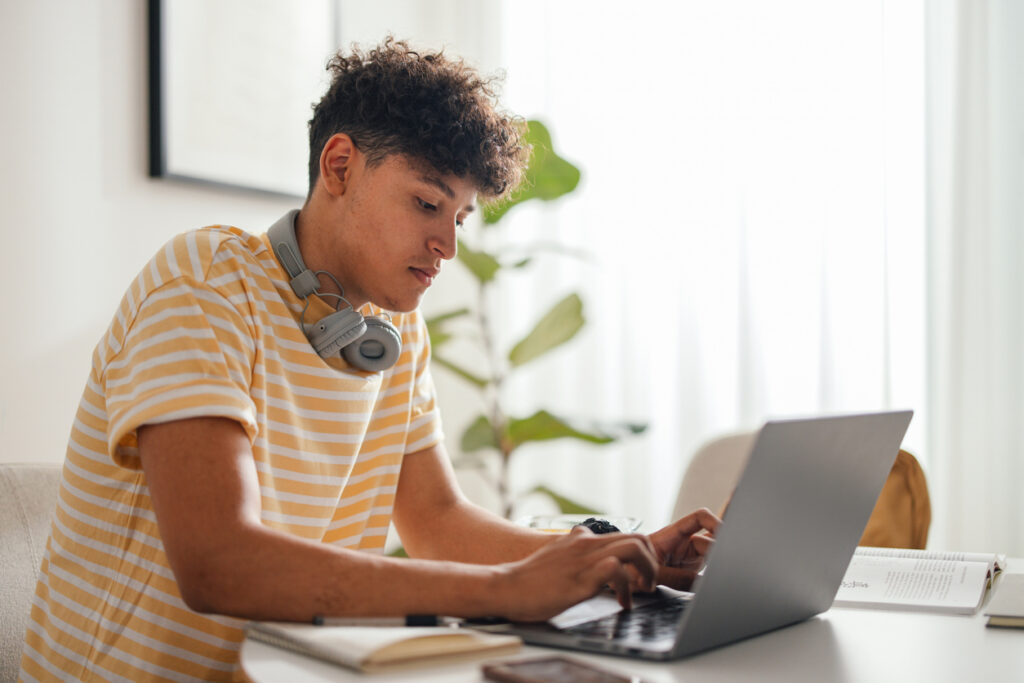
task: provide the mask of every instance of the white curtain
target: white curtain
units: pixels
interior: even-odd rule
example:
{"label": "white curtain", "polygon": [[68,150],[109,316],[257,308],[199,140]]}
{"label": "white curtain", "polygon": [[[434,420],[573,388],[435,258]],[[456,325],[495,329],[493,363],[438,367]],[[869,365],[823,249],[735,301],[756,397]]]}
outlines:
{"label": "white curtain", "polygon": [[940,503],[932,538],[948,547],[1005,552],[1024,556],[1024,355],[1024,75],[1024,4],[1011,0],[944,0],[928,4],[929,143],[928,208],[930,344],[929,392],[932,420],[929,433],[933,495]]}
{"label": "white curtain", "polygon": [[503,337],[515,340],[549,304],[571,290],[582,291],[589,321],[578,341],[513,376],[508,397],[524,411],[540,406],[571,415],[646,421],[651,426],[645,435],[604,449],[565,442],[522,449],[512,466],[513,485],[522,490],[541,482],[609,512],[639,515],[649,530],[667,519],[688,459],[699,443],[724,432],[754,428],[767,417],[908,407],[918,411],[905,444],[930,468],[925,392],[924,103],[924,11],[921,3],[734,0],[730,2],[551,2],[518,0],[504,7],[502,59],[509,73],[504,100],[512,110],[548,123],[558,152],[583,168],[581,189],[553,206],[523,206],[510,216],[507,234],[517,242],[552,241],[587,249],[590,261],[551,257],[504,285]]}

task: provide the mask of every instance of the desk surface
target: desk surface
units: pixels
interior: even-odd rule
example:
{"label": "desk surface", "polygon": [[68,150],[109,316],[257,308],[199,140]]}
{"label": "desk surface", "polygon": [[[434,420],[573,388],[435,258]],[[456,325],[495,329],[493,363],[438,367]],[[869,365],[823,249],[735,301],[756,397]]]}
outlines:
{"label": "desk surface", "polygon": [[[983,615],[966,616],[845,608],[836,608],[800,624],[685,659],[664,663],[650,662],[564,651],[565,655],[585,659],[612,670],[640,677],[650,683],[744,681],[886,681],[923,681],[1017,680],[1016,676],[1024,676],[1024,629],[987,629]],[[258,683],[274,681],[305,682],[359,680],[380,683],[395,681],[436,682],[482,681],[479,662],[382,675],[366,676],[248,639],[242,646],[241,661],[245,674]],[[525,646],[521,653],[509,659],[551,654],[556,650]],[[1024,558],[1011,561],[1012,572],[1024,572]]]}

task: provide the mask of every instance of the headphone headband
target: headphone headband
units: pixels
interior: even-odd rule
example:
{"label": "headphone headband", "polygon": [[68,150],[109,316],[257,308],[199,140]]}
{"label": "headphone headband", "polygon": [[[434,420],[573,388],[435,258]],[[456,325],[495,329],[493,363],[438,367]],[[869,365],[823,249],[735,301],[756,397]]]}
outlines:
{"label": "headphone headband", "polygon": [[274,253],[290,278],[290,285],[295,294],[301,298],[305,298],[317,291],[319,283],[315,274],[304,265],[298,245],[294,224],[300,210],[291,210],[274,223],[268,230],[268,236]]}
{"label": "headphone headband", "polygon": [[[376,317],[364,318],[342,297],[346,307],[310,325],[299,322],[304,333],[322,359],[340,354],[350,364],[358,369],[372,372],[383,371],[393,366],[401,353],[401,335],[391,323]],[[274,253],[290,279],[289,284],[296,295],[306,301],[313,294],[319,294],[319,282],[316,274],[308,268],[302,260],[295,231],[295,222],[300,210],[291,210],[272,225],[267,232]]]}

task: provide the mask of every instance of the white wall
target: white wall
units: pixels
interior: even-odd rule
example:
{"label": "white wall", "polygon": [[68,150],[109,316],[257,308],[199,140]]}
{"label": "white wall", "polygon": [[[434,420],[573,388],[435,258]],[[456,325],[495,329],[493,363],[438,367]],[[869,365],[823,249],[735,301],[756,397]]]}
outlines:
{"label": "white wall", "polygon": [[[144,0],[0,0],[0,64],[4,65],[0,124],[5,142],[0,162],[0,189],[3,199],[0,228],[0,304],[4,323],[0,346],[0,462],[60,462],[90,364],[92,351],[132,278],[164,242],[179,232],[213,223],[228,223],[259,233],[298,201],[148,177],[147,20]],[[437,377],[448,433],[455,441],[477,410],[475,395],[450,377]],[[446,310],[463,305],[472,292],[468,275],[452,266],[424,302],[424,310]],[[488,492],[469,474],[461,477],[470,497],[488,504]]]}
{"label": "white wall", "polygon": [[0,61],[4,71],[0,120],[4,143],[0,166],[0,190],[3,198],[0,228],[0,284],[3,326],[0,351],[0,461],[60,461],[89,366],[92,349],[108,323],[127,284],[161,244],[178,232],[212,223],[231,223],[258,233],[297,202],[148,178],[146,3],[141,0],[1,0],[0,5]]}

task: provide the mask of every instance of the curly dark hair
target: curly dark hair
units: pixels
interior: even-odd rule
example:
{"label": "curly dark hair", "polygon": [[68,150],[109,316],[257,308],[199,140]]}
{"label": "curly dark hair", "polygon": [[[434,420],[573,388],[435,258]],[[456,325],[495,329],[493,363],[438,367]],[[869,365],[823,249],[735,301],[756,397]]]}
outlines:
{"label": "curly dark hair", "polygon": [[309,192],[313,191],[319,172],[319,159],[325,143],[336,133],[347,133],[372,166],[395,153],[425,162],[440,172],[471,178],[482,196],[495,200],[512,190],[522,178],[529,151],[522,139],[523,120],[497,110],[494,78],[484,78],[460,59],[450,59],[441,52],[417,52],[406,43],[389,36],[384,42],[367,52],[354,45],[348,55],[338,52],[326,65],[332,76],[329,90],[315,107],[310,123]]}

